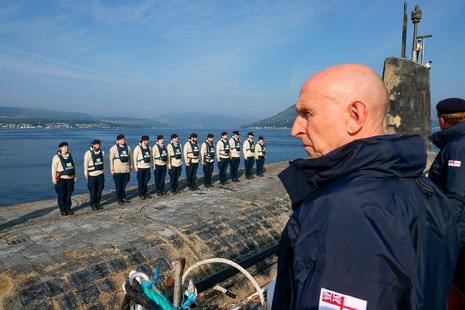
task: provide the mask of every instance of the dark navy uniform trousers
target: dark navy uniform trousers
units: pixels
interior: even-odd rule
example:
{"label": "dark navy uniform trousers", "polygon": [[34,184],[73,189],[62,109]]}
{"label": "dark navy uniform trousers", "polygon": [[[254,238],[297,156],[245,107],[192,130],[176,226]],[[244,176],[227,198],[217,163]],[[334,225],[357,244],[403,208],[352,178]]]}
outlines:
{"label": "dark navy uniform trousers", "polygon": [[102,192],[104,188],[104,174],[100,174],[102,175],[94,176],[89,176],[88,180],[87,185],[89,191],[90,199],[90,205],[93,206],[100,203],[101,197]]}
{"label": "dark navy uniform trousers", "polygon": [[157,193],[161,193],[160,194],[164,192],[165,183],[166,173],[167,168],[166,165],[155,165],[156,168],[154,172],[155,184],[155,188]]}
{"label": "dark navy uniform trousers", "polygon": [[221,158],[221,160],[222,161],[218,162],[219,174],[220,183],[225,183],[226,181],[226,176],[227,170],[229,163],[229,158]]}
{"label": "dark navy uniform trousers", "polygon": [[250,157],[248,157],[244,160],[245,172],[246,177],[248,177],[252,176],[252,171],[254,163],[254,157],[252,156]]}
{"label": "dark navy uniform trousers", "polygon": [[74,190],[74,183],[75,185],[74,179],[65,179],[61,178],[55,187],[55,189],[57,193],[57,201],[61,212],[69,212],[71,209],[71,197]]}
{"label": "dark navy uniform trousers", "polygon": [[147,189],[149,181],[151,177],[151,173],[150,168],[138,168],[137,174],[138,186],[138,195],[141,196],[146,196],[147,194]]}
{"label": "dark navy uniform trousers", "polygon": [[126,198],[126,194],[125,190],[128,183],[130,179],[130,173],[114,173],[113,177],[115,184],[115,189],[116,199],[119,200],[124,199]]}
{"label": "dark navy uniform trousers", "polygon": [[211,185],[211,179],[214,168],[214,163],[212,162],[207,162],[203,165],[204,179],[204,185]]}

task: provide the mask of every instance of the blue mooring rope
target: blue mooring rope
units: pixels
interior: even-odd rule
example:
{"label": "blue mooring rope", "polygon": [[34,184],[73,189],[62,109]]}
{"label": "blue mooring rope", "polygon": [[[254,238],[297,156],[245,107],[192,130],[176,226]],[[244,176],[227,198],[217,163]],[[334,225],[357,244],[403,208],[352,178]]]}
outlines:
{"label": "blue mooring rope", "polygon": [[[159,272],[158,268],[154,268],[154,277],[152,281],[142,281],[141,285],[144,291],[147,296],[164,310],[177,310],[180,308],[175,307],[156,287],[159,277]],[[181,309],[187,309],[195,300],[195,296],[193,292],[189,291],[188,295],[186,300],[183,294],[183,299]]]}

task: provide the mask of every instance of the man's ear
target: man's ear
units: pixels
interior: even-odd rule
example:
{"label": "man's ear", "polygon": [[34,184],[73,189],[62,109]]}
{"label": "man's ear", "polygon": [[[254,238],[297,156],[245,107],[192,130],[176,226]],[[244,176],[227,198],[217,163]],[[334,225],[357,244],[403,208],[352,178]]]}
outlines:
{"label": "man's ear", "polygon": [[444,130],[452,126],[451,125],[451,124],[446,121],[442,116],[439,116],[438,119],[439,125],[442,131],[443,130]]}
{"label": "man's ear", "polygon": [[439,124],[442,128],[446,123],[446,122],[442,116],[439,116],[438,119]]}
{"label": "man's ear", "polygon": [[354,135],[358,133],[362,128],[367,118],[367,108],[365,104],[360,101],[356,101],[349,105],[349,118],[347,122],[347,131],[350,135]]}

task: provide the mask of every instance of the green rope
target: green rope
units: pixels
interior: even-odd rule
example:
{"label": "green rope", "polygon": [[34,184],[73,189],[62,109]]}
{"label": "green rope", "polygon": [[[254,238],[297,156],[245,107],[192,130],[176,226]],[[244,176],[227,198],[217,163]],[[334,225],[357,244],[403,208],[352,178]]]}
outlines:
{"label": "green rope", "polygon": [[148,297],[161,307],[162,310],[176,310],[177,308],[173,306],[169,300],[159,291],[155,288],[150,289],[149,285],[143,285],[145,284],[143,281],[142,286],[143,290],[147,297]]}
{"label": "green rope", "polygon": [[195,301],[195,296],[194,292],[189,292],[186,300],[183,295],[183,303],[180,308],[175,307],[169,300],[169,299],[162,294],[156,287],[159,277],[159,272],[158,268],[154,268],[154,279],[151,281],[142,281],[141,285],[146,296],[152,300],[156,304],[161,307],[162,310],[169,310],[188,309],[191,304]]}

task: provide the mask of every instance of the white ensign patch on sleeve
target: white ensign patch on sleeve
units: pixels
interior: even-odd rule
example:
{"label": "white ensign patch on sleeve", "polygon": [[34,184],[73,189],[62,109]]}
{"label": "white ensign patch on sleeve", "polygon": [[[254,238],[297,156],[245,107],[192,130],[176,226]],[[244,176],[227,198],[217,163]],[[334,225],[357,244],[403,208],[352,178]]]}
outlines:
{"label": "white ensign patch on sleeve", "polygon": [[319,304],[319,310],[330,310],[334,309],[345,310],[366,310],[367,306],[367,301],[351,296],[333,291],[323,288],[321,288]]}
{"label": "white ensign patch on sleeve", "polygon": [[448,166],[453,167],[461,167],[461,161],[457,160],[449,160],[448,162]]}

